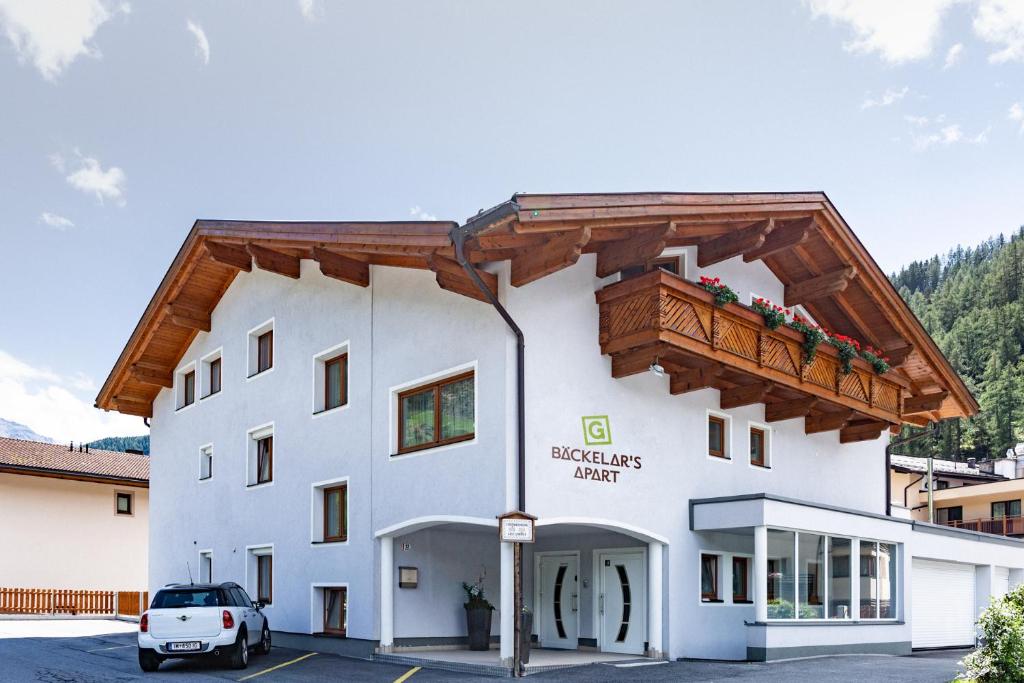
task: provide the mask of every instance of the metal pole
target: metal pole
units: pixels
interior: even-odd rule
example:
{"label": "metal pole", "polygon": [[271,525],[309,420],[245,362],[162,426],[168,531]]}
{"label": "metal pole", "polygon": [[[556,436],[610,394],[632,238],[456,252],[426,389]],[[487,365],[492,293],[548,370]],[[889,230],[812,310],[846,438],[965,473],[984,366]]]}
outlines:
{"label": "metal pole", "polygon": [[524,675],[522,663],[521,641],[522,611],[522,544],[517,541],[514,545],[514,607],[515,611],[514,628],[514,675],[519,677]]}
{"label": "metal pole", "polygon": [[928,519],[929,523],[934,523],[934,505],[933,490],[934,486],[933,467],[933,457],[929,456],[927,459],[927,477],[928,481],[927,485],[928,493]]}

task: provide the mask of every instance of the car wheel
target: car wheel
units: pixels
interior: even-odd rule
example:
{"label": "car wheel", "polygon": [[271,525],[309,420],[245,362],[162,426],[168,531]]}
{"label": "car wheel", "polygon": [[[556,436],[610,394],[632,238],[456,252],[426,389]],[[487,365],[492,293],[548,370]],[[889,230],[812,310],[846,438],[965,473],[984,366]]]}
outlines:
{"label": "car wheel", "polygon": [[246,635],[243,631],[239,635],[235,645],[234,650],[231,655],[231,666],[235,669],[245,669],[248,664],[248,644]]}
{"label": "car wheel", "polygon": [[140,668],[145,672],[154,672],[158,670],[161,660],[152,649],[139,649],[138,656]]}
{"label": "car wheel", "polygon": [[271,646],[271,635],[268,623],[265,619],[264,622],[260,641],[257,647],[257,652],[262,655],[270,654]]}

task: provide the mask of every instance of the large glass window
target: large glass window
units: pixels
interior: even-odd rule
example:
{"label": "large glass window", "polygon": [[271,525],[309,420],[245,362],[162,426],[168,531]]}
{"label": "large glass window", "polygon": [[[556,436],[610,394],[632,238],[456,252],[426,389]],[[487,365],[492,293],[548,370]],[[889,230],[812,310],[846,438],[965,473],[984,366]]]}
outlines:
{"label": "large glass window", "polygon": [[798,536],[799,596],[799,618],[824,618],[825,573],[825,551],[826,537],[818,534],[800,532]]}
{"label": "large glass window", "polygon": [[991,518],[1017,517],[1021,516],[1021,500],[1011,500],[1007,501],[995,502],[991,503]]}
{"label": "large glass window", "polygon": [[896,618],[897,552],[894,544],[862,540],[860,544],[860,618]]}
{"label": "large glass window", "polygon": [[458,376],[406,391],[399,394],[398,452],[402,453],[472,439],[475,433],[475,406],[474,373],[470,372]]}
{"label": "large glass window", "polygon": [[875,618],[877,614],[878,587],[877,582],[878,571],[877,562],[877,544],[863,540],[860,544],[860,618]]}
{"label": "large glass window", "polygon": [[850,567],[852,543],[850,539],[830,537],[829,542],[828,560],[829,566],[828,600],[829,604],[828,613],[829,618],[847,619],[852,617],[851,608],[851,594],[852,588]]}
{"label": "large glass window", "polygon": [[795,614],[796,583],[795,578],[795,532],[770,529],[767,532],[768,575],[767,600],[768,619],[783,619],[794,618]]}
{"label": "large glass window", "polygon": [[880,543],[878,547],[879,569],[879,608],[878,617],[885,619],[896,618],[897,553],[895,544]]}

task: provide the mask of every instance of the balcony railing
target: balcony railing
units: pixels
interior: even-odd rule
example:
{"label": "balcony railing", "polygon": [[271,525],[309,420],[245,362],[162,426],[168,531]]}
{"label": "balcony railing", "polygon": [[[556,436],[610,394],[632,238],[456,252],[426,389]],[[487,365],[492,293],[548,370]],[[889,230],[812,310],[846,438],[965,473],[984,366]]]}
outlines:
{"label": "balcony railing", "polygon": [[946,522],[946,525],[973,531],[1006,536],[1013,536],[1024,535],[1024,516],[1012,516],[1010,517],[982,518],[967,520],[955,520]]}
{"label": "balcony railing", "polygon": [[803,334],[786,326],[770,331],[761,314],[745,306],[734,304],[717,307],[713,295],[691,282],[662,270],[610,285],[597,292],[600,317],[600,342],[603,353],[617,356],[644,349],[668,349],[684,355],[722,364],[730,370],[748,375],[760,381],[766,380],[843,408],[851,408],[861,414],[893,424],[901,422],[902,386],[892,374],[878,376],[867,362],[859,358],[854,358],[852,373],[843,374],[836,349],[827,343],[819,344],[814,361],[806,363],[802,352]]}

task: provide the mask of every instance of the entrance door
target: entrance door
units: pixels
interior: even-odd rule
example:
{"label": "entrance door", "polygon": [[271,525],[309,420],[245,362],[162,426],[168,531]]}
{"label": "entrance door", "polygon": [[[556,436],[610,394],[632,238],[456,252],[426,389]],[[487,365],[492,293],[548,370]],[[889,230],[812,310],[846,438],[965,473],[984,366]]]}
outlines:
{"label": "entrance door", "polygon": [[536,616],[539,645],[546,648],[569,649],[578,649],[578,615],[579,601],[578,578],[578,558],[575,554],[569,555],[544,554],[539,557],[539,609]]}
{"label": "entrance door", "polygon": [[598,605],[600,629],[600,649],[605,652],[644,654],[646,619],[646,575],[645,558],[642,551],[600,553],[598,557],[598,568],[599,592]]}

